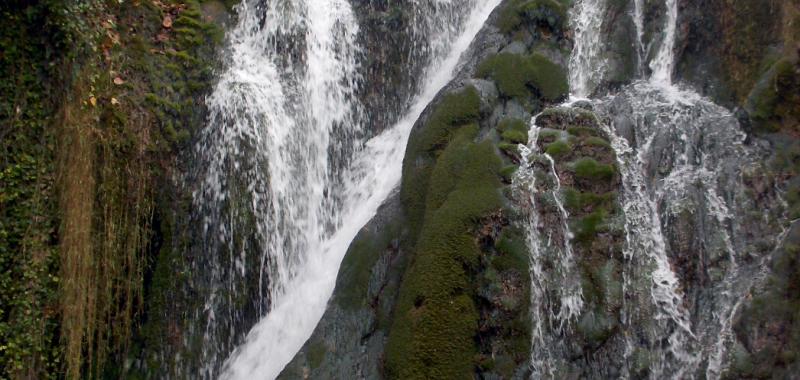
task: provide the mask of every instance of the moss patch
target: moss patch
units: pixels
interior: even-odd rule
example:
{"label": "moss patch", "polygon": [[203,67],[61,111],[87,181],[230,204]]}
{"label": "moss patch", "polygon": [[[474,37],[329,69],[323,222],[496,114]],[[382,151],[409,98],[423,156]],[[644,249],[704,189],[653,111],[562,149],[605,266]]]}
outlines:
{"label": "moss patch", "polygon": [[548,144],[545,150],[546,153],[555,159],[557,159],[567,155],[572,152],[572,147],[567,141],[559,140],[552,143]]}
{"label": "moss patch", "polygon": [[553,0],[511,0],[503,9],[497,22],[498,28],[504,33],[509,34],[524,26],[531,26],[545,28],[551,31],[561,31],[567,22],[567,7],[559,1]]}
{"label": "moss patch", "polygon": [[[389,378],[466,378],[472,376],[473,360],[477,350],[474,339],[479,316],[471,295],[470,270],[478,265],[480,253],[472,231],[482,216],[501,207],[498,173],[501,164],[490,142],[473,143],[478,131],[476,124],[454,130],[449,128],[450,142],[442,149],[430,171],[430,179],[426,181],[426,191],[411,205],[418,205],[424,201],[424,216],[412,263],[405,275],[400,289],[396,315],[386,346],[386,370]],[[406,182],[418,180],[420,176],[408,176],[403,179],[404,187],[409,187]],[[437,118],[431,118],[432,123],[438,123]],[[404,163],[413,165],[414,160]]]}
{"label": "moss patch", "polygon": [[788,59],[782,59],[773,66],[774,73],[768,80],[767,84],[754,99],[754,110],[751,115],[754,121],[761,131],[772,132],[783,130],[792,133],[800,133],[800,65],[793,63]]}
{"label": "moss patch", "polygon": [[501,138],[506,142],[518,144],[527,144],[528,140],[528,127],[522,120],[516,119],[505,119],[500,122],[497,128],[501,133]]}
{"label": "moss patch", "polygon": [[566,74],[562,68],[542,55],[536,53],[528,56],[506,53],[501,53],[488,58],[478,66],[477,76],[485,78],[490,78],[496,82],[501,95],[507,98],[526,98],[531,94],[531,90],[535,90],[548,101],[556,101],[566,96],[568,92],[568,84]]}
{"label": "moss patch", "polygon": [[592,158],[584,157],[574,163],[574,170],[576,177],[591,180],[602,180],[607,181],[613,179],[616,171],[613,165],[608,165],[600,163],[593,159]]}
{"label": "moss patch", "polygon": [[403,181],[401,185],[401,199],[406,208],[412,235],[416,235],[424,215],[428,184],[435,159],[438,154],[449,142],[455,130],[464,125],[477,121],[479,116],[480,98],[475,87],[468,87],[460,92],[449,94],[436,106],[424,129],[410,137],[404,158],[403,171]]}

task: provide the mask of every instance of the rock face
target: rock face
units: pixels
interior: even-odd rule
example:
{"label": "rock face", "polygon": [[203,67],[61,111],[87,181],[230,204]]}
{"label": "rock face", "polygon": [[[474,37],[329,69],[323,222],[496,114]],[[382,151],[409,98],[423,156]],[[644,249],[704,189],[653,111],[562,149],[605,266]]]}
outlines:
{"label": "rock face", "polygon": [[[498,8],[472,46],[456,79],[440,94],[416,124],[405,156],[402,186],[351,246],[324,318],[307,344],[283,372],[281,378],[521,378],[554,376],[560,378],[644,378],[682,372],[658,356],[674,343],[659,333],[677,331],[682,320],[700,329],[685,348],[719,352],[692,366],[712,378],[790,378],[798,368],[796,313],[800,308],[793,294],[798,281],[797,223],[785,222],[798,218],[797,101],[793,94],[797,81],[797,2],[680,2],[674,77],[723,105],[738,110],[735,119],[714,104],[699,102],[697,108],[641,108],[642,98],[655,95],[626,86],[637,78],[647,78],[661,38],[657,27],[665,17],[664,1],[642,1],[642,45],[636,43],[633,2],[602,2],[602,74],[589,92],[595,95],[622,92],[610,103],[575,102],[568,107],[557,107],[567,96],[567,66],[573,38],[567,1],[509,0]],[[653,280],[630,280],[638,275],[622,270],[642,260],[625,256],[631,230],[625,221],[630,205],[630,179],[619,162],[634,158],[617,156],[618,140],[635,149],[647,147],[648,156],[641,158],[642,183],[660,190],[653,207],[664,217],[654,222],[664,235],[667,265],[674,273],[684,315],[670,323],[644,320],[665,306],[649,298]],[[698,177],[674,184],[684,159],[676,153],[683,145],[691,162],[713,171],[714,184]],[[697,129],[641,129],[670,113],[677,123],[696,123]],[[746,155],[732,148],[726,157],[716,145],[738,143],[738,122],[747,130]],[[719,201],[738,204],[725,217],[715,208],[711,188],[722,185]],[[723,310],[730,319],[720,321],[706,311]],[[748,295],[729,304],[724,293]],[[712,330],[723,336],[706,336]]]}
{"label": "rock face", "polygon": [[[522,189],[515,189],[521,197],[530,199],[526,212],[530,221],[529,244],[531,251],[532,272],[535,278],[533,295],[533,323],[537,332],[533,339],[533,357],[534,377],[544,377],[554,373],[558,376],[616,378],[622,371],[615,364],[624,342],[620,334],[623,302],[623,258],[622,245],[625,241],[620,200],[621,180],[616,155],[606,132],[601,128],[600,119],[589,106],[578,103],[573,107],[548,108],[536,117],[535,128],[536,138],[520,171],[523,175],[514,182]],[[566,356],[570,362],[561,362]]]}
{"label": "rock face", "polygon": [[336,291],[319,326],[301,351],[283,372],[281,378],[415,378],[419,377],[454,378],[481,376],[488,378],[526,378],[530,376],[530,283],[528,253],[509,186],[520,157],[515,144],[527,143],[527,121],[544,106],[566,98],[565,50],[569,43],[564,37],[566,7],[558,2],[545,2],[529,13],[524,10],[527,2],[509,1],[494,12],[472,46],[456,79],[444,89],[415,125],[405,154],[402,187],[352,244],[339,275]]}
{"label": "rock face", "polygon": [[341,268],[334,293],[324,317],[312,337],[295,359],[283,372],[281,378],[380,378],[382,354],[391,314],[395,306],[398,288],[404,267],[408,265],[409,256],[406,242],[408,230],[398,194],[394,194],[382,207],[375,218],[363,228],[349,250]]}

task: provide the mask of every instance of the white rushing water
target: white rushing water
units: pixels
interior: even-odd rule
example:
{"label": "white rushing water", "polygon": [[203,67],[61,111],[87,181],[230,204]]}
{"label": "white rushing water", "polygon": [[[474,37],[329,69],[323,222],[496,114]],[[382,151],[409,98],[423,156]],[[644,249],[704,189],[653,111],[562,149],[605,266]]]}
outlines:
{"label": "white rushing water", "polygon": [[[391,128],[365,142],[365,125],[360,117],[361,107],[353,96],[360,80],[356,61],[358,25],[347,0],[308,0],[291,2],[269,2],[266,10],[249,8],[258,3],[245,2],[239,12],[244,16],[232,33],[232,63],[209,100],[212,115],[203,149],[212,155],[203,188],[195,199],[212,204],[231,202],[231,171],[244,177],[246,192],[252,196],[246,205],[255,215],[262,250],[260,279],[266,282],[259,287],[268,291],[270,303],[265,307],[264,316],[249,332],[244,343],[225,360],[221,379],[274,379],[307,340],[323,314],[334,287],[339,265],[353,237],[375,214],[379,206],[398,185],[405,146],[413,124],[438,91],[450,81],[462,55],[499,1],[417,0],[411,5],[420,7],[415,16],[425,18],[421,26],[430,56],[420,83],[422,88],[405,115]],[[219,234],[221,241],[229,241],[231,224],[218,221],[212,213],[205,225],[220,229],[205,234]],[[214,294],[208,302],[209,326],[206,342],[214,343]],[[244,265],[247,257],[232,257],[233,265]],[[213,377],[213,367],[205,375]],[[460,25],[452,20],[465,20]]]}
{"label": "white rushing water", "polygon": [[584,98],[589,97],[602,80],[607,64],[604,57],[602,28],[605,14],[605,0],[579,0],[574,5],[570,12],[571,27],[573,30],[575,42],[569,63],[569,83],[571,96],[578,98]]}
{"label": "white rushing water", "polygon": [[[263,313],[281,299],[313,253],[321,251],[321,244],[343,220],[336,212],[342,205],[342,175],[335,163],[351,159],[338,147],[351,146],[357,150],[363,127],[360,122],[360,105],[355,102],[355,91],[360,80],[356,58],[359,51],[356,41],[358,25],[346,0],[274,2],[244,1],[239,7],[240,21],[230,33],[229,64],[207,101],[210,112],[209,123],[202,133],[198,149],[204,162],[200,189],[194,194],[195,202],[206,210],[203,222],[205,235],[213,257],[224,252],[228,255],[212,265],[211,293],[206,303],[207,322],[203,342],[203,377],[213,377],[222,355],[235,343],[233,328],[243,293],[239,287],[249,287],[253,272],[258,274],[258,312]],[[244,243],[238,242],[244,231],[253,231]]]}
{"label": "white rushing water", "polygon": [[[605,0],[578,0],[570,13],[574,32],[574,47],[569,63],[570,100],[559,107],[570,107],[578,100],[588,100],[599,117],[597,121],[610,139],[616,154],[622,185],[620,197],[624,214],[623,308],[621,314],[624,360],[621,377],[626,378],[639,376],[632,373],[635,351],[640,359],[645,351],[649,377],[679,379],[699,377],[701,373],[712,380],[720,377],[726,352],[731,344],[733,318],[743,298],[756,282],[753,277],[766,266],[766,258],[744,266],[738,260],[751,254],[735,243],[734,238],[744,224],[737,222],[737,216],[746,214],[750,205],[741,176],[742,170],[755,168],[761,159],[758,153],[744,145],[745,135],[732,113],[690,90],[673,84],[678,6],[676,0],[664,0],[664,24],[653,29],[663,31],[650,42],[645,41],[644,0],[633,0],[631,6],[640,76],[616,93],[592,99],[585,99],[602,91],[605,73],[604,26],[607,4]],[[546,321],[569,321],[580,317],[558,318],[568,300],[561,298],[558,313],[554,312],[552,297],[565,289],[580,287],[580,277],[555,275],[571,265],[564,261],[556,267],[543,268],[543,260],[553,249],[552,232],[569,236],[568,227],[542,226],[536,204],[555,204],[565,221],[568,215],[561,204],[560,184],[551,157],[536,151],[541,131],[533,118],[527,146],[521,146],[522,161],[514,183],[517,199],[525,209],[527,238],[531,256],[532,296],[532,356],[533,378],[555,378],[569,365],[563,340],[569,339],[563,325],[549,326]],[[710,275],[706,289],[688,295],[673,261],[683,253],[678,246],[686,242],[674,242],[676,227],[669,224],[686,216],[691,214],[695,229],[690,254],[714,263],[719,269]],[[690,309],[698,302],[707,308],[694,315]],[[553,185],[542,184],[543,178],[555,177]],[[657,49],[648,63],[650,46]]]}
{"label": "white rushing water", "polygon": [[[521,158],[519,168],[513,180],[514,198],[521,202],[524,218],[523,227],[526,232],[526,245],[530,252],[532,323],[531,362],[532,378],[553,377],[562,359],[559,355],[564,351],[564,342],[554,338],[548,331],[563,333],[579,316],[583,307],[583,297],[579,274],[577,270],[571,240],[573,236],[569,226],[569,215],[563,204],[560,179],[551,156],[540,151],[537,143],[541,130],[536,123],[537,115],[531,119],[528,144],[518,146]],[[561,219],[555,237],[551,231],[543,236],[544,227],[540,219],[537,207],[537,197],[547,196],[555,204]],[[548,174],[545,180],[537,182],[536,169],[544,167]],[[532,162],[533,157],[541,157],[541,162]],[[558,264],[550,266],[549,261]],[[552,288],[551,283],[559,284]]]}

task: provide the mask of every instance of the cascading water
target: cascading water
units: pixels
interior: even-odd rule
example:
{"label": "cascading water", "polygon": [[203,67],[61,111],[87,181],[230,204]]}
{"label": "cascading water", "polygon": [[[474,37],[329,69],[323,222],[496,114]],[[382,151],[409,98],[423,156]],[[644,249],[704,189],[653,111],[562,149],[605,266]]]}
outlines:
{"label": "cascading water", "polygon": [[230,34],[229,66],[207,101],[210,110],[209,125],[203,132],[198,150],[204,164],[201,185],[194,198],[204,217],[203,224],[207,251],[223,256],[212,263],[211,287],[205,308],[207,320],[203,341],[203,376],[213,377],[222,359],[237,343],[233,325],[239,322],[235,314],[222,319],[220,313],[239,313],[245,293],[240,289],[248,289],[257,280],[257,313],[262,314],[280,303],[291,281],[297,277],[310,254],[321,251],[321,243],[342,221],[337,212],[343,201],[343,165],[350,161],[363,133],[359,106],[353,99],[359,80],[356,60],[358,48],[355,42],[358,26],[347,2],[343,0],[320,2],[269,2],[245,1],[239,6],[240,21]]}
{"label": "cascading water", "polygon": [[[216,253],[205,310],[206,320],[202,354],[203,377],[215,377],[222,367],[221,378],[275,378],[305,342],[320,319],[334,287],[338,267],[352,239],[399,182],[405,145],[413,124],[433,97],[452,77],[460,57],[499,1],[449,0],[419,0],[411,3],[415,43],[412,55],[424,58],[421,90],[397,125],[374,137],[362,115],[364,110],[355,95],[363,80],[359,73],[358,23],[347,0],[251,1],[240,4],[240,21],[230,35],[229,66],[208,101],[212,113],[198,149],[202,164],[201,185],[194,197],[204,221],[205,251]],[[258,314],[264,316],[223,364],[221,360],[240,342],[235,331],[240,304],[248,302],[243,290],[258,283],[256,299]],[[233,314],[220,319],[220,312]]]}
{"label": "cascading water", "polygon": [[[756,170],[767,153],[757,145],[748,145],[737,120],[729,111],[672,82],[678,9],[676,0],[664,0],[665,22],[660,40],[645,44],[643,1],[633,0],[632,11],[640,66],[649,66],[650,77],[637,79],[614,94],[587,101],[615,152],[622,184],[620,201],[624,216],[623,305],[620,318],[622,343],[610,340],[621,347],[609,349],[620,354],[619,377],[642,377],[642,364],[650,378],[720,378],[731,337],[732,320],[742,299],[758,281],[758,273],[767,265],[765,252],[756,253],[741,236],[746,235],[744,217],[758,212],[779,215],[777,210],[758,210],[743,184],[742,172]],[[581,287],[580,278],[554,275],[543,270],[542,263],[552,249],[551,234],[571,235],[560,226],[542,226],[536,205],[559,201],[559,182],[548,191],[542,180],[557,175],[547,154],[543,160],[536,144],[541,134],[533,117],[528,146],[520,146],[523,158],[513,185],[525,210],[531,259],[533,332],[532,363],[535,378],[557,378],[568,373],[569,362],[563,341],[568,339],[569,327],[545,323],[557,319],[566,301],[552,302],[549,297],[561,288]],[[604,0],[578,0],[572,11],[575,44],[569,64],[571,97],[564,108],[603,89],[602,23],[606,5]],[[696,274],[685,272],[692,260],[702,260],[715,268],[701,268],[703,280],[695,280]],[[658,47],[649,63],[645,46]],[[547,271],[565,271],[564,263]],[[758,261],[747,259],[760,254]],[[637,70],[642,76],[648,70]]]}
{"label": "cascading water", "polygon": [[579,97],[588,97],[602,81],[606,64],[603,54],[602,32],[601,28],[604,20],[604,0],[585,0],[576,2],[570,13],[576,43],[573,48],[569,63],[570,68],[580,67],[580,70],[569,70],[569,80],[572,96]]}
{"label": "cascading water", "polygon": [[[524,228],[527,232],[526,244],[531,251],[530,262],[531,278],[534,283],[531,289],[533,353],[531,362],[533,378],[553,377],[555,368],[559,366],[559,354],[563,354],[563,343],[544,332],[548,330],[561,332],[580,315],[583,304],[579,275],[576,271],[571,240],[573,236],[568,224],[568,214],[561,199],[561,184],[553,159],[546,153],[540,153],[537,143],[540,130],[536,125],[536,117],[531,122],[528,146],[520,145],[521,162],[519,170],[514,181],[515,198],[523,201],[526,216]],[[549,233],[545,238],[540,232],[543,226],[537,211],[537,200],[535,195],[546,193],[548,198],[555,204],[561,219],[561,223],[557,231]],[[547,177],[537,182],[535,167],[542,168],[547,172]],[[550,289],[545,282],[549,280],[563,285]],[[536,154],[539,154],[540,162],[532,162]],[[557,263],[554,267],[547,264],[551,261]],[[551,191],[546,191],[548,187],[552,187]]]}

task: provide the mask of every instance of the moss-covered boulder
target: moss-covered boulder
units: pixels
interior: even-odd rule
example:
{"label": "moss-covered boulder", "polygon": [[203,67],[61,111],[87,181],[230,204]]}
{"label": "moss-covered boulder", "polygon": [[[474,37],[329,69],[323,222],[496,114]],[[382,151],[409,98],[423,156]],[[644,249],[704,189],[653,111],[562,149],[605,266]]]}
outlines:
{"label": "moss-covered boulder", "polygon": [[496,82],[501,95],[507,98],[523,98],[529,96],[531,91],[535,91],[545,99],[554,102],[564,98],[568,93],[568,85],[565,71],[560,67],[541,54],[535,54],[524,56],[508,53],[502,53],[489,58],[478,67],[478,76],[490,78]]}

